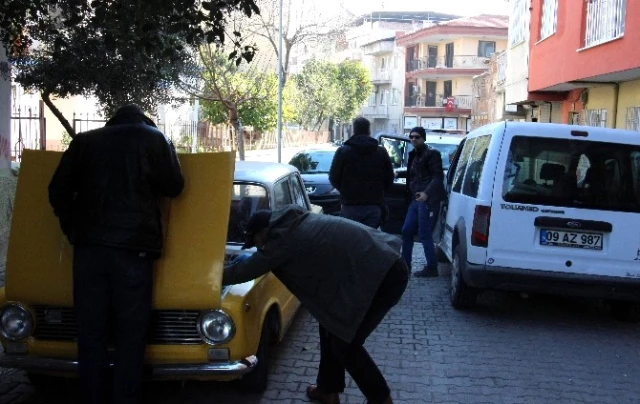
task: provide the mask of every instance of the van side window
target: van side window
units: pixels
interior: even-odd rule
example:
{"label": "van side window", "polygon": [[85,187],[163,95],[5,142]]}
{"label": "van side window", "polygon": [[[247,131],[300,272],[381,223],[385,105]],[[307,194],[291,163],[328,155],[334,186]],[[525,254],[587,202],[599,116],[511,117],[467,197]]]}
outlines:
{"label": "van side window", "polygon": [[287,177],[274,185],[274,193],[275,197],[274,206],[274,211],[282,208],[293,203],[290,188],[289,182]]}
{"label": "van side window", "polygon": [[483,135],[485,136],[480,136],[476,139],[475,146],[471,155],[467,172],[464,178],[462,190],[462,194],[472,197],[477,197],[483,169],[492,135]]}
{"label": "van side window", "polygon": [[460,193],[464,176],[467,166],[468,160],[471,154],[471,152],[475,144],[476,139],[474,138],[466,141],[464,146],[460,157],[458,161],[455,174],[453,180],[453,185],[452,192]]}

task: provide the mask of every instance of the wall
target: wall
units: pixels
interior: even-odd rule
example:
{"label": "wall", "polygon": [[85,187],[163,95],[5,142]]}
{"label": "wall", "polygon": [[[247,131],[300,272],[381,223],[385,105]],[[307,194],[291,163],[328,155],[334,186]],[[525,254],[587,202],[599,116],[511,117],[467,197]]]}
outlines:
{"label": "wall", "polygon": [[591,110],[598,109],[603,109],[607,110],[607,118],[606,127],[610,128],[614,128],[614,120],[613,118],[616,113],[615,90],[614,86],[609,85],[605,86],[599,86],[588,88],[588,100],[584,107]]}
{"label": "wall", "polygon": [[528,100],[528,76],[529,44],[526,42],[519,44],[514,47],[507,50],[507,66],[505,90],[505,101],[508,105]]}
{"label": "wall", "polygon": [[632,107],[640,107],[640,80],[636,80],[634,81],[620,83],[618,101],[618,107],[616,127],[620,129],[627,129],[626,124],[626,118],[627,108]]}
{"label": "wall", "polygon": [[550,87],[554,85],[588,78],[612,72],[622,71],[640,66],[640,54],[637,50],[640,39],[640,19],[634,17],[640,16],[640,0],[627,0],[627,5],[624,37],[587,49],[582,49],[584,37],[583,30],[586,1],[558,1],[558,20],[556,33],[536,44],[539,36],[542,0],[532,0],[530,34],[532,38],[529,82],[529,91],[536,91]]}

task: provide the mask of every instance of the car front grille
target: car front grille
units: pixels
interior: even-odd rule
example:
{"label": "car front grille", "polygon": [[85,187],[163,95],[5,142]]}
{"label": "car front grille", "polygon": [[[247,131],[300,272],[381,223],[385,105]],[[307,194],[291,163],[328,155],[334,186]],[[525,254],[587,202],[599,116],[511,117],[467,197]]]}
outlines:
{"label": "car front grille", "polygon": [[[203,344],[197,330],[197,320],[200,312],[192,310],[160,310],[152,312],[148,344]],[[74,308],[47,306],[33,306],[36,318],[36,327],[34,331],[34,338],[41,340],[64,341],[77,341],[77,329]]]}

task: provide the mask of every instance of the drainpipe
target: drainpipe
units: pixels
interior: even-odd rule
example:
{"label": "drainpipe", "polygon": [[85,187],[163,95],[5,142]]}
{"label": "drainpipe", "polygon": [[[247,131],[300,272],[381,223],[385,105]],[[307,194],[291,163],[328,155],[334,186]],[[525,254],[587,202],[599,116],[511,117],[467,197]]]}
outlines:
{"label": "drainpipe", "polygon": [[552,123],[553,105],[553,102],[543,101],[548,104],[550,108],[549,113],[549,123]]}
{"label": "drainpipe", "polygon": [[614,87],[614,100],[612,118],[612,127],[616,129],[617,123],[617,118],[619,99],[619,87],[620,87],[619,83],[613,83]]}

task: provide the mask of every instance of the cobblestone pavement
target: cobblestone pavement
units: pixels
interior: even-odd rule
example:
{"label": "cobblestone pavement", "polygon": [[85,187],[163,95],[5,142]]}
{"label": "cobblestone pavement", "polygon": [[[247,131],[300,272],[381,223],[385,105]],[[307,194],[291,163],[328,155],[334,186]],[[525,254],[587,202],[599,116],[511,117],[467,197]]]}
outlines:
{"label": "cobblestone pavement", "polygon": [[[611,320],[605,305],[593,300],[535,296],[524,298],[517,294],[487,293],[481,297],[479,307],[470,312],[457,312],[450,307],[447,294],[448,266],[440,266],[441,277],[434,279],[412,279],[402,300],[370,338],[366,346],[387,377],[395,403],[476,403],[511,404],[582,403],[640,403],[640,326]],[[274,350],[269,389],[262,396],[243,393],[232,383],[150,383],[146,388],[149,403],[214,403],[223,404],[306,403],[305,387],[315,380],[319,352],[316,323],[306,311],[300,311],[284,341]],[[62,385],[46,396],[36,392],[22,372],[0,370],[0,404],[35,403],[75,403],[76,387]],[[364,403],[364,398],[350,379],[347,390],[341,397],[343,403]]]}

